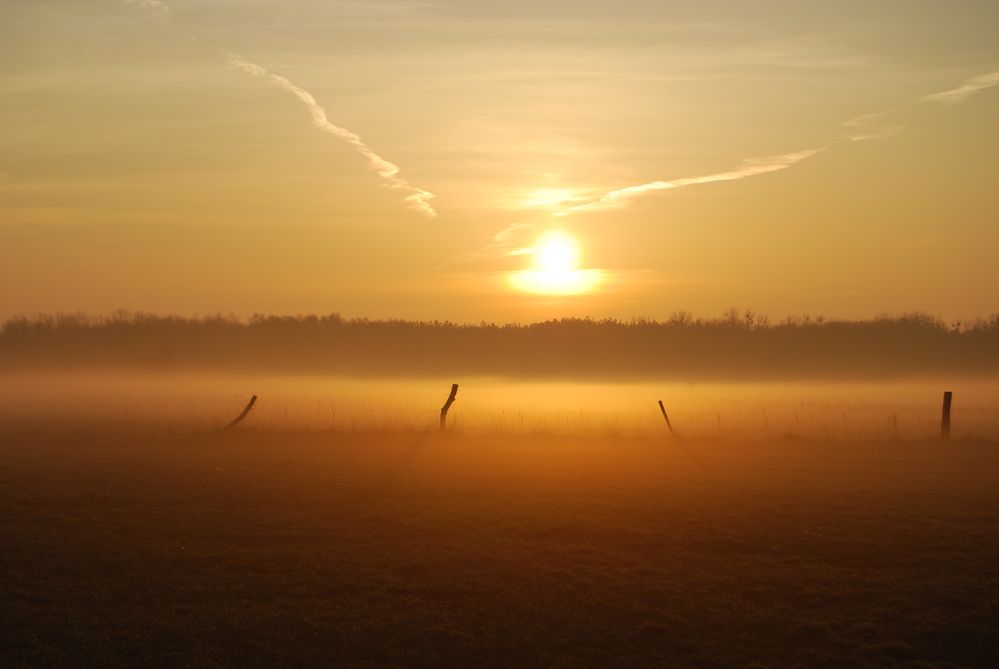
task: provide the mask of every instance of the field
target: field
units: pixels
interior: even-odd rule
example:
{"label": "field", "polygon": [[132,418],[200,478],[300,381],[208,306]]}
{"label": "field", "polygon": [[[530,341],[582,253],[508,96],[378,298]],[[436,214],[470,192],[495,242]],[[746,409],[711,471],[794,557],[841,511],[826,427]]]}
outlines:
{"label": "field", "polygon": [[14,426],[58,422],[100,429],[110,425],[210,431],[226,424],[241,411],[253,393],[260,398],[246,424],[255,430],[424,431],[436,428],[440,408],[454,380],[461,384],[456,403],[448,418],[449,425],[468,435],[530,434],[655,436],[666,431],[656,400],[663,399],[676,428],[685,436],[753,440],[794,437],[843,441],[879,439],[926,440],[939,436],[942,392],[954,391],[953,435],[960,439],[999,440],[999,381],[993,378],[901,379],[888,382],[718,382],[714,383],[646,382],[459,377],[451,378],[356,378],[319,375],[223,374],[207,371],[181,373],[93,370],[52,373],[0,373],[0,425]]}
{"label": "field", "polygon": [[389,432],[248,429],[220,435],[160,428],[41,426],[24,422],[0,431],[0,499],[2,594],[0,666],[143,666],[411,666],[932,667],[999,667],[999,445],[986,441],[689,438],[678,443],[665,436],[449,435],[408,429]]}

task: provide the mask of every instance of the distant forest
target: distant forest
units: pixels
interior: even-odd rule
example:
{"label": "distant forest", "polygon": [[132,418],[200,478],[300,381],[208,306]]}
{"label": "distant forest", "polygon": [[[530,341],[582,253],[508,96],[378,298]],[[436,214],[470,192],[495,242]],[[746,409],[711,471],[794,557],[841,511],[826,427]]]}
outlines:
{"label": "distant forest", "polygon": [[122,312],[103,317],[63,314],[11,318],[0,329],[0,371],[85,368],[186,371],[197,370],[335,374],[358,376],[437,376],[481,375],[532,378],[667,379],[674,380],[880,378],[932,375],[999,376],[999,315],[969,323],[948,324],[934,317],[917,313],[855,321],[828,320],[805,316],[772,323],[764,316],[731,310],[721,318],[702,320],[680,311],[665,321],[565,319],[528,324],[465,324],[395,320],[345,319],[339,316],[254,316],[247,320],[221,316],[190,318]]}

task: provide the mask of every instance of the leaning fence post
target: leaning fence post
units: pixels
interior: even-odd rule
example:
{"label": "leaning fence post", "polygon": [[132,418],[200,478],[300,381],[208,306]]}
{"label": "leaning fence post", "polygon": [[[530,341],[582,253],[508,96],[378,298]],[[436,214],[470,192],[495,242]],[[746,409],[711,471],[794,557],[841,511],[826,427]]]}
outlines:
{"label": "leaning fence post", "polygon": [[446,401],[440,411],[440,423],[439,427],[440,431],[445,431],[447,412],[455,400],[458,389],[458,384],[452,384],[450,393]]}
{"label": "leaning fence post", "polygon": [[674,432],[669,418],[666,411],[662,400],[658,400],[658,405],[661,411],[667,426],[671,434],[675,437],[675,432]]}
{"label": "leaning fence post", "polygon": [[223,430],[227,430],[236,426],[248,415],[254,406],[257,400],[257,396],[253,395],[241,413],[227,425],[221,429]]}
{"label": "leaning fence post", "polygon": [[950,430],[951,422],[950,417],[952,398],[952,391],[944,391],[941,424],[941,440],[949,440],[950,436]]}

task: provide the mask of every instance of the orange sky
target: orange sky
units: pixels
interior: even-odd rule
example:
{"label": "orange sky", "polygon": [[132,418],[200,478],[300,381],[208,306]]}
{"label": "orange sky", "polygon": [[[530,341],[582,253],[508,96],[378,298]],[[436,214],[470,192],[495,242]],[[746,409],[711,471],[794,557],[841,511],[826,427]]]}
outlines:
{"label": "orange sky", "polygon": [[[0,316],[58,310],[101,313],[120,308],[179,313],[336,312],[351,316],[520,321],[570,315],[661,318],[681,309],[710,317],[733,305],[781,316],[808,311],[842,318],[921,309],[953,320],[999,312],[999,188],[999,5],[985,0],[804,3],[795,0],[570,2],[229,0],[53,0],[3,4],[0,16]],[[572,264],[580,291],[550,273],[530,284],[544,255],[531,250],[554,230],[575,240]]]}

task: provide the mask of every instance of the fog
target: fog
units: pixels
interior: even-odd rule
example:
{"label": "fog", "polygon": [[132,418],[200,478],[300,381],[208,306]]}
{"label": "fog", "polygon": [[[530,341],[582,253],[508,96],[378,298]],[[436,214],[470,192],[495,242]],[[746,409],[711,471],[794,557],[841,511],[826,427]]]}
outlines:
{"label": "fog", "polygon": [[717,383],[517,381],[484,377],[363,380],[357,378],[292,375],[93,371],[85,372],[24,372],[0,374],[0,414],[8,424],[67,423],[79,426],[152,425],[189,431],[209,431],[224,426],[242,410],[252,394],[260,398],[240,429],[285,430],[437,430],[439,412],[453,381],[460,384],[457,400],[449,412],[449,429],[468,433],[635,434],[669,434],[656,403],[662,398],[675,429],[681,436],[770,437],[928,439],[939,435],[941,396],[945,389],[954,392],[953,437],[999,439],[999,381],[959,378],[945,384],[936,378],[886,382],[825,382]]}

